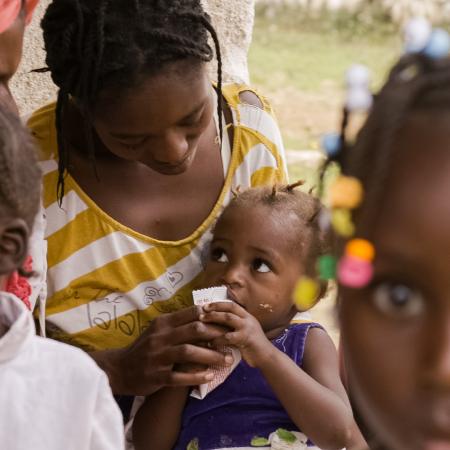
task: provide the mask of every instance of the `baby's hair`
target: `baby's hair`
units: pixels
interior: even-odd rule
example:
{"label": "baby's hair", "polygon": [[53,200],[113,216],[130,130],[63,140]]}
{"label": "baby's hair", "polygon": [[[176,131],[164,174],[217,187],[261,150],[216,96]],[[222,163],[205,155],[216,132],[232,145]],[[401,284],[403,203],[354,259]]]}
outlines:
{"label": "baby's hair", "polygon": [[[331,234],[321,230],[318,219],[323,207],[319,199],[296,188],[303,185],[303,180],[292,184],[283,185],[265,186],[247,189],[233,198],[225,210],[229,208],[240,207],[245,211],[259,205],[265,206],[269,208],[283,219],[286,218],[286,225],[285,230],[286,234],[292,233],[292,240],[298,245],[300,256],[304,262],[307,275],[316,276],[315,269],[316,260],[330,251],[331,247]],[[294,214],[295,220],[291,220]]]}
{"label": "baby's hair", "polygon": [[[194,62],[210,62],[213,57],[213,51],[208,43],[208,32],[213,39],[218,63],[218,113],[220,119],[222,112],[222,64],[218,36],[199,0],[54,0],[49,6],[42,22],[47,57],[46,61],[54,82],[59,88],[56,110],[56,123],[59,158],[57,193],[60,205],[64,194],[64,179],[69,160],[69,150],[63,139],[62,118],[71,95],[76,99],[83,112],[84,131],[88,144],[89,156],[95,170],[95,160],[91,111],[99,92],[108,87],[112,87],[119,91],[138,84],[144,75],[156,75],[169,63],[184,59],[190,59]],[[220,138],[223,133],[221,120],[219,120]]]}
{"label": "baby's hair", "polygon": [[358,178],[362,182],[365,192],[364,203],[365,207],[361,218],[365,223],[369,222],[377,215],[379,203],[384,192],[385,181],[389,175],[395,148],[395,141],[400,131],[407,121],[414,113],[421,112],[432,113],[450,111],[450,59],[432,59],[422,54],[410,54],[401,58],[391,71],[387,81],[379,93],[375,97],[373,107],[364,125],[360,131],[353,145],[346,142],[346,129],[349,117],[348,111],[344,110],[344,117],[342,122],[341,141],[344,145],[338,159],[344,174]]}
{"label": "baby's hair", "polygon": [[24,219],[31,231],[40,203],[40,194],[41,172],[37,163],[35,147],[32,138],[27,130],[16,116],[0,104],[0,214],[7,217]]}

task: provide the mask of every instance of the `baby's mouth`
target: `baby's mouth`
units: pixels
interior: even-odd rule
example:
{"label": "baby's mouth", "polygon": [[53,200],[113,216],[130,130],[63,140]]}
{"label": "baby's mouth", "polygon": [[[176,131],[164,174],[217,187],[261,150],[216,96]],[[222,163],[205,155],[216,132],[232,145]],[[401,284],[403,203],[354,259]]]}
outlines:
{"label": "baby's mouth", "polygon": [[237,298],[237,297],[231,288],[227,288],[227,296],[229,300],[231,300],[236,303],[240,306],[245,309],[247,309],[244,304],[241,303]]}

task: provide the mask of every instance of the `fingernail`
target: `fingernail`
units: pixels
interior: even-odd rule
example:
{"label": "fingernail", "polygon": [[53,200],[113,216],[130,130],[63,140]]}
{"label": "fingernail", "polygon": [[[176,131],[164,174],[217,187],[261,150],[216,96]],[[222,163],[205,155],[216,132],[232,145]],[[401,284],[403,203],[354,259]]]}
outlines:
{"label": "fingernail", "polygon": [[199,320],[203,321],[205,318],[205,314],[200,314],[199,316]]}
{"label": "fingernail", "polygon": [[209,381],[213,379],[214,378],[214,374],[212,373],[207,373],[205,376],[205,380]]}
{"label": "fingernail", "polygon": [[228,365],[232,365],[234,361],[233,357],[230,355],[226,355],[225,358],[225,363]]}

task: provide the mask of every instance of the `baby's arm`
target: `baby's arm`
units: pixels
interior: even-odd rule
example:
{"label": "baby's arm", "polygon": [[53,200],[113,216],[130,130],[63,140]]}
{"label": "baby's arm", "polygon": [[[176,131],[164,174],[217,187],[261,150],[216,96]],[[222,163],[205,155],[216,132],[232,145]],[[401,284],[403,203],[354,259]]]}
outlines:
{"label": "baby's arm", "polygon": [[148,450],[152,449],[165,450],[171,450],[176,442],[180,431],[182,414],[189,392],[189,388],[185,387],[166,387],[147,397],[144,403],[138,411],[134,419],[132,434],[135,450]]}
{"label": "baby's arm", "polygon": [[242,356],[248,364],[260,370],[291,418],[302,432],[308,436],[318,447],[326,449],[341,449],[353,440],[353,433],[357,430],[345,390],[340,380],[337,353],[331,340],[322,329],[311,329],[307,338],[303,361],[304,370],[285,354],[276,348],[266,337],[258,321],[244,309],[235,303],[214,303],[204,307],[205,314],[200,316],[201,320],[227,326],[233,330],[222,338],[216,339],[215,344],[235,345],[240,349]]}
{"label": "baby's arm", "polygon": [[280,351],[275,347],[260,364],[259,368],[293,421],[318,447],[328,449],[340,449],[347,446],[353,439],[352,435],[357,429],[353,417],[349,401],[339,376],[337,352],[329,336],[322,329],[314,328],[308,332],[303,361],[303,370],[285,354]]}

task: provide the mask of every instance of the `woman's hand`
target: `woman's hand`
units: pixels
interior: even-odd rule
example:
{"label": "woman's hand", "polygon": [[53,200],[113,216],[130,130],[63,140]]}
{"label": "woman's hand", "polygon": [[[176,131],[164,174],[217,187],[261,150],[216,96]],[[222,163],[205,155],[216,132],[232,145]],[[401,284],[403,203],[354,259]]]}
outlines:
{"label": "woman's hand", "polygon": [[252,367],[259,367],[269,355],[273,348],[272,344],[267,338],[260,324],[256,318],[235,302],[217,302],[203,306],[204,313],[200,315],[200,320],[207,325],[212,323],[226,327],[232,330],[217,338],[213,342],[215,346],[222,345],[238,346],[244,360]]}
{"label": "woman's hand", "polygon": [[[113,392],[122,395],[150,395],[165,386],[194,386],[210,381],[212,374],[205,368],[211,365],[228,365],[232,363],[232,359],[210,348],[206,348],[195,344],[212,341],[221,337],[228,331],[222,327],[204,323],[199,320],[202,311],[201,307],[194,306],[176,312],[162,315],[153,320],[150,325],[136,341],[128,347],[121,349],[95,352],[91,355],[97,363],[108,375]],[[201,371],[183,371],[183,365],[204,367]],[[178,370],[173,370],[176,364]]]}

